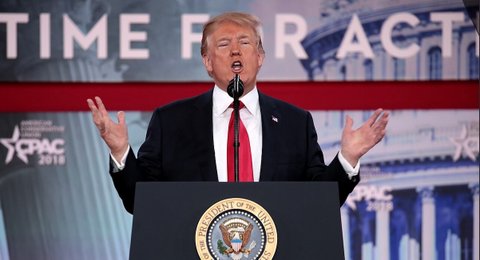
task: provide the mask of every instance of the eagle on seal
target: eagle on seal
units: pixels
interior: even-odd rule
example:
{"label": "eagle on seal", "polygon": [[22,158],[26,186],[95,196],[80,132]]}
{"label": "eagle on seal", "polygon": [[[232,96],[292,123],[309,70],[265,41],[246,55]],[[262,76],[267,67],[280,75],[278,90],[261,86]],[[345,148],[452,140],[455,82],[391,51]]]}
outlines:
{"label": "eagle on seal", "polygon": [[219,227],[221,231],[224,242],[229,248],[224,253],[231,254],[237,254],[242,253],[249,254],[251,249],[245,249],[250,239],[251,233],[253,229],[253,225],[250,223],[247,227],[243,232],[240,230],[235,230],[230,233],[226,227],[222,223]]}

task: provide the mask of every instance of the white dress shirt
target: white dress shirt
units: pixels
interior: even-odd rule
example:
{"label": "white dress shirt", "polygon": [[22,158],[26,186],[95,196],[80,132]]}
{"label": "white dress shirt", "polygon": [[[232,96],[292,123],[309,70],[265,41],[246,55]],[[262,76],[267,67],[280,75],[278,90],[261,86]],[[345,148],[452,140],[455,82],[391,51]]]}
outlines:
{"label": "white dress shirt", "polygon": [[[228,127],[233,108],[229,107],[233,100],[227,93],[215,85],[213,92],[213,110],[212,108],[213,133],[215,157],[217,172],[219,182],[228,182],[227,161],[227,151]],[[254,181],[258,182],[260,178],[260,174],[262,153],[262,128],[261,115],[258,90],[256,86],[248,93],[239,99],[246,106],[240,110],[240,117],[247,130],[250,143],[252,158]],[[360,160],[354,168],[349,164],[340,151],[338,155],[339,161],[349,178],[358,175],[360,166]],[[111,154],[113,164],[113,172],[121,171],[125,166],[125,162],[130,148],[130,145],[119,163]]]}
{"label": "white dress shirt", "polygon": [[[228,129],[230,119],[233,109],[229,107],[233,100],[226,92],[215,86],[213,92],[213,111],[212,115],[213,121],[213,133],[215,156],[218,179],[221,182],[228,182],[227,159],[227,151]],[[260,172],[262,153],[262,126],[258,92],[256,87],[245,95],[239,99],[245,106],[239,113],[241,119],[247,131],[250,143],[252,157],[253,175],[254,182],[258,182],[260,178]]]}

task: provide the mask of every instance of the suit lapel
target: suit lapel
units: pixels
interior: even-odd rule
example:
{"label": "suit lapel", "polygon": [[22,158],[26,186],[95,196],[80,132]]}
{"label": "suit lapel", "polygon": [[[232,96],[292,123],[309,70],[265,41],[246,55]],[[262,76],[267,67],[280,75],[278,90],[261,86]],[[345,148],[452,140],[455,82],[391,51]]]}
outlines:
{"label": "suit lapel", "polygon": [[276,109],[275,103],[268,97],[259,92],[259,100],[261,112],[262,120],[262,157],[261,164],[260,181],[271,181],[274,175],[276,166],[276,160],[275,151],[277,151],[277,143],[280,139],[277,129],[277,125],[280,118]]}
{"label": "suit lapel", "polygon": [[[213,133],[212,110],[213,106],[212,95],[212,90],[199,96],[194,104],[195,108],[195,113],[192,120],[192,132],[195,136],[195,142],[201,147],[205,147],[206,151],[199,161],[199,171],[204,181],[218,181],[218,177],[215,160],[215,156],[213,140]],[[272,99],[259,92],[259,102],[261,111],[262,123],[262,157],[261,164],[260,181],[272,181],[275,172],[277,163],[275,153],[278,147],[277,142],[280,140],[277,126],[281,120],[281,118],[276,108],[276,105]]]}
{"label": "suit lapel", "polygon": [[202,176],[203,181],[218,181],[218,177],[216,168],[213,138],[212,108],[213,107],[212,98],[212,91],[208,91],[208,92],[199,96],[194,104],[195,110],[192,116],[192,134],[194,134],[195,142],[198,146],[205,150],[198,162],[199,172]]}

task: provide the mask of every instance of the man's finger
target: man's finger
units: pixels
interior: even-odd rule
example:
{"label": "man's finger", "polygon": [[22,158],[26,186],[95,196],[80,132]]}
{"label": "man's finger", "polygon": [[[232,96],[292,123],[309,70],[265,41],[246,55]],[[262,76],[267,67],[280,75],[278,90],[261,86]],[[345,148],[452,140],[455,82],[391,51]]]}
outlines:
{"label": "man's finger", "polygon": [[87,99],[87,103],[91,111],[94,112],[98,111],[97,106],[96,108],[95,104],[92,99]]}
{"label": "man's finger", "polygon": [[95,98],[97,105],[98,109],[102,115],[103,116],[108,117],[108,113],[100,97],[96,96]]}
{"label": "man's finger", "polygon": [[119,111],[117,114],[118,123],[121,125],[125,125],[125,113],[123,111]]}
{"label": "man's finger", "polygon": [[389,114],[388,112],[384,112],[380,118],[381,119],[379,119],[374,123],[374,127],[376,128],[380,128],[384,129],[386,126],[388,122]]}
{"label": "man's finger", "polygon": [[367,121],[366,124],[371,127],[373,126],[373,125],[377,120],[380,115],[383,111],[384,110],[380,108],[376,110],[370,117]]}
{"label": "man's finger", "polygon": [[348,130],[350,131],[352,129],[353,123],[353,119],[348,115],[346,115],[345,126],[346,127],[343,129]]}
{"label": "man's finger", "polygon": [[87,98],[87,102],[92,114],[93,121],[97,127],[100,123],[102,119],[102,116],[100,112],[99,112],[97,107],[93,101],[94,100],[88,99]]}

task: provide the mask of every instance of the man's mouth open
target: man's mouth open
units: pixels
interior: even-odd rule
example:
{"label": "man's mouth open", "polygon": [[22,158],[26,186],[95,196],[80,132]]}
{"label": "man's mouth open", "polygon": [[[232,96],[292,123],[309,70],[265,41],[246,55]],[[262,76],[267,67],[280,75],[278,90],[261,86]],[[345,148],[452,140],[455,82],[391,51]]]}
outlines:
{"label": "man's mouth open", "polygon": [[239,61],[234,61],[231,66],[232,70],[232,72],[234,72],[236,74],[240,73],[242,71],[243,67],[242,63]]}

